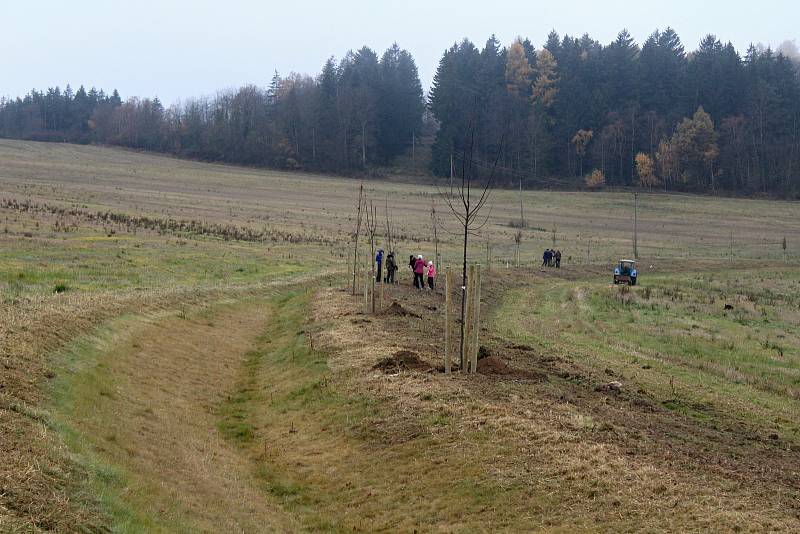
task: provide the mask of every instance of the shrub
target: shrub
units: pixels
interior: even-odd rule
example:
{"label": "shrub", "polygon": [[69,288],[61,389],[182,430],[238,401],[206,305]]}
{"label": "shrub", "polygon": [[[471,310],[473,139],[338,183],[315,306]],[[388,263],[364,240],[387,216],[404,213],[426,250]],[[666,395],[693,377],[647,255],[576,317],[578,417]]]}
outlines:
{"label": "shrub", "polygon": [[585,177],[585,181],[587,186],[591,189],[599,189],[605,185],[605,176],[603,172],[599,169],[595,169],[589,174]]}
{"label": "shrub", "polygon": [[61,293],[65,292],[69,289],[67,285],[63,283],[61,283],[56,285],[53,289],[53,293]]}

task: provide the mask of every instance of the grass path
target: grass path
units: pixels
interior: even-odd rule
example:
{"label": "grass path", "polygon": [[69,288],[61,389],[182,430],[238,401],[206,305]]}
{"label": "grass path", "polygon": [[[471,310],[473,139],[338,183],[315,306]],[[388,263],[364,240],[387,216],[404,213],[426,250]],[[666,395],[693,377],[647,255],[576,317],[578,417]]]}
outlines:
{"label": "grass path", "polygon": [[218,428],[218,410],[234,387],[243,365],[269,318],[270,307],[265,299],[257,298],[238,302],[219,304],[198,312],[122,317],[94,335],[71,344],[67,353],[67,372],[55,387],[56,419],[71,449],[78,454],[92,475],[85,490],[99,498],[116,531],[227,532],[283,531],[295,530],[293,521],[260,490],[250,465]]}

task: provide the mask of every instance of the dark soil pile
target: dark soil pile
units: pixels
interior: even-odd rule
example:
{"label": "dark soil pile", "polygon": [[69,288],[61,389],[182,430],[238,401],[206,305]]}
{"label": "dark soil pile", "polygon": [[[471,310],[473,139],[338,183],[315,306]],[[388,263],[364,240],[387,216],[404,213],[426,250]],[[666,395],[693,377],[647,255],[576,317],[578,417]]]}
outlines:
{"label": "dark soil pile", "polygon": [[431,370],[432,368],[429,364],[421,360],[417,354],[411,351],[406,350],[402,350],[397,352],[390,357],[384,358],[374,365],[373,369],[382,371],[387,374],[403,371],[422,371],[426,372]]}
{"label": "dark soil pile", "polygon": [[380,313],[380,315],[387,316],[393,316],[410,317],[421,318],[421,316],[404,308],[402,305],[395,301],[387,308]]}

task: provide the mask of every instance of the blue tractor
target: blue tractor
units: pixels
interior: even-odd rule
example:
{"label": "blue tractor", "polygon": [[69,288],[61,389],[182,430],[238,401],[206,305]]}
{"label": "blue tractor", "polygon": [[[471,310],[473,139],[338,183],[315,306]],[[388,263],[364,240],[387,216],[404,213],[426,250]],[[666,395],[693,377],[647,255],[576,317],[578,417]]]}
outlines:
{"label": "blue tractor", "polygon": [[613,282],[615,284],[626,284],[632,286],[636,286],[638,272],[636,268],[636,262],[633,260],[622,259],[615,268]]}

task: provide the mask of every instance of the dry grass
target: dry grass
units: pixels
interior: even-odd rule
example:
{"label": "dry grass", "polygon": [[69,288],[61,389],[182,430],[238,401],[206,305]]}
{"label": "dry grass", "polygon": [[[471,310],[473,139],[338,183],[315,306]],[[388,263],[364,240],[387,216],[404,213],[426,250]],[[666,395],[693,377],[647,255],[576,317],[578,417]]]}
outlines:
{"label": "dry grass", "polygon": [[[632,200],[627,194],[525,192],[524,261],[537,261],[555,226],[567,268],[559,272],[505,271],[487,291],[487,314],[501,305],[518,277],[566,293],[559,316],[530,328],[530,299],[517,314],[523,320],[489,325],[483,336],[505,362],[530,374],[445,378],[434,373],[385,374],[371,368],[380,359],[409,348],[433,365],[440,364],[439,297],[398,288],[389,293],[424,318],[359,316],[360,300],[331,288],[310,302],[301,294],[258,302],[276,285],[348,270],[356,181],[195,163],[121,150],[0,140],[0,198],[14,199],[0,210],[0,452],[7,461],[0,463],[0,531],[160,527],[169,530],[258,530],[261,523],[292,530],[497,530],[608,531],[797,530],[796,450],[778,451],[737,428],[714,429],[660,407],[650,412],[647,393],[618,397],[594,390],[605,371],[557,355],[513,348],[519,324],[550,344],[593,309],[591,283],[608,277],[607,261],[629,253]],[[658,274],[684,270],[690,256],[692,270],[720,264],[700,259],[726,257],[732,228],[737,259],[730,272],[755,263],[741,258],[781,257],[778,240],[788,234],[790,259],[797,256],[800,208],[795,203],[640,195],[640,249]],[[402,277],[405,253],[431,253],[429,208],[436,189],[427,186],[369,182],[365,185],[380,207],[387,197],[394,216]],[[497,190],[489,225],[469,256],[482,261],[489,240],[497,267],[513,256],[517,193]],[[775,299],[775,295],[741,295],[742,320],[759,320],[763,307],[748,299]],[[78,383],[77,396],[53,403],[53,379]],[[638,349],[615,341],[602,357],[640,357]],[[746,378],[746,372],[723,366],[711,369],[725,381]],[[454,260],[458,237],[444,232],[445,264]],[[578,268],[591,237],[593,266]],[[663,329],[680,333],[692,325],[675,320]],[[225,239],[267,235],[268,243]],[[787,330],[780,343],[792,347],[798,339]],[[698,339],[718,336],[709,328],[697,328]],[[71,353],[77,372],[68,374],[63,366]],[[785,321],[797,323],[797,310],[785,311]],[[55,208],[21,209],[27,201]],[[769,352],[778,341],[757,339]]]}
{"label": "dry grass", "polygon": [[[629,402],[620,402],[592,389],[601,377],[586,378],[588,383],[573,388],[563,383],[552,368],[547,382],[488,376],[446,378],[438,374],[402,373],[388,376],[371,369],[378,359],[402,347],[414,350],[434,366],[442,354],[436,327],[414,318],[371,318],[369,323],[358,320],[359,302],[330,289],[315,305],[315,320],[331,326],[320,335],[330,353],[330,366],[347,378],[341,385],[352,397],[368,393],[383,404],[381,415],[361,422],[358,445],[344,444],[345,449],[360,448],[367,457],[342,452],[336,466],[349,474],[352,498],[328,503],[332,515],[354,506],[386,528],[437,530],[491,528],[565,530],[608,531],[795,531],[800,524],[794,505],[789,478],[779,481],[741,472],[725,460],[717,467],[708,464],[730,454],[749,454],[747,446],[712,445],[720,436],[695,437],[690,427],[663,414],[648,414]],[[403,495],[426,495],[425,502],[391,504],[391,493],[367,496],[382,479],[410,481],[403,487]],[[660,432],[651,435],[628,420],[649,417]],[[428,304],[414,295],[399,295],[405,305],[417,310]],[[336,491],[320,472],[312,487]],[[398,454],[413,459],[412,466],[395,460]],[[458,491],[459,481],[468,480],[469,489]],[[770,453],[765,451],[761,462],[770,463]],[[308,453],[302,445],[296,454]],[[317,435],[312,427],[305,434]],[[672,435],[668,425],[677,425]]]}
{"label": "dry grass", "polygon": [[[67,429],[70,446],[93,471],[95,490],[105,498],[105,508],[112,510],[116,529],[133,532],[145,530],[220,532],[295,531],[291,517],[265,499],[248,464],[217,430],[216,408],[234,388],[243,359],[269,319],[263,297],[189,311],[186,315],[170,312],[117,320],[89,339],[79,339],[67,348],[65,359],[79,368],[66,370],[66,378],[56,385],[57,423]],[[70,374],[88,365],[89,371]],[[112,469],[113,478],[104,474]]]}
{"label": "dry grass", "polygon": [[[168,219],[199,220],[215,224],[271,228],[296,235],[323,236],[339,244],[324,252],[333,256],[348,242],[353,226],[358,183],[353,180],[197,163],[117,149],[0,140],[0,158],[4,165],[0,177],[0,195],[25,200]],[[800,208],[796,203],[652,194],[640,194],[640,255],[653,260],[680,257],[727,257],[732,230],[735,255],[740,258],[782,257],[779,241],[789,235],[789,257],[800,256],[799,243],[790,238],[800,233]],[[633,198],[627,193],[602,193],[525,192],[524,199],[527,228],[523,231],[522,250],[525,262],[540,260],[542,249],[552,245],[552,230],[557,229],[557,247],[563,251],[565,263],[585,261],[590,238],[592,261],[609,261],[631,253]],[[438,193],[434,187],[381,182],[366,182],[367,194],[381,206],[388,200],[397,230],[398,250],[432,254],[429,206]],[[513,258],[515,229],[508,222],[519,217],[516,191],[495,191],[490,222],[472,253],[476,259],[485,258],[485,237],[492,243],[494,260],[501,264]],[[458,236],[443,232],[445,259],[455,252]],[[450,231],[457,231],[441,205],[438,210]]]}

